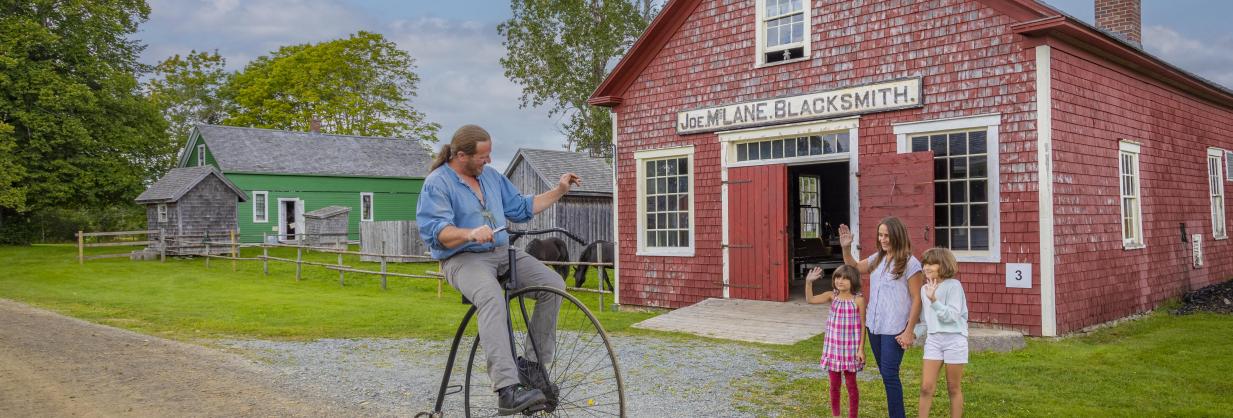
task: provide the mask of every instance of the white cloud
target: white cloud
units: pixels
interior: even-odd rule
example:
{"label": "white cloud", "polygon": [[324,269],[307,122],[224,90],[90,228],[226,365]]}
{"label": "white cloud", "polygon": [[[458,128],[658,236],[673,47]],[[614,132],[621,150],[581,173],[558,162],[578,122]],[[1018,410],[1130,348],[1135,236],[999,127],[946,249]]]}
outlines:
{"label": "white cloud", "polygon": [[494,24],[466,21],[448,21],[438,17],[390,22],[386,36],[410,52],[417,61],[417,71],[421,78],[417,107],[426,113],[429,119],[442,125],[439,137],[442,142],[448,141],[454,130],[465,124],[479,124],[494,136],[494,167],[503,170],[518,147],[559,149],[564,142],[564,136],[557,132],[555,120],[548,117],[546,109],[518,109],[521,87],[505,78],[499,59],[506,54]]}
{"label": "white cloud", "polygon": [[1168,27],[1153,25],[1145,28],[1143,37],[1145,49],[1172,64],[1233,90],[1233,37],[1227,36],[1218,39],[1206,40],[1191,39]]}
{"label": "white cloud", "polygon": [[429,17],[395,20],[366,14],[358,7],[346,5],[342,0],[151,0],[151,17],[136,37],[149,45],[141,60],[151,65],[173,54],[185,54],[192,50],[216,50],[227,59],[229,70],[238,70],[253,59],[287,45],[336,39],[361,30],[381,33],[414,56],[421,81],[413,105],[431,121],[442,124],[439,139],[445,143],[459,126],[472,123],[485,127],[495,137],[494,168],[503,170],[518,147],[560,149],[565,137],[557,131],[556,120],[548,117],[546,109],[518,109],[521,87],[506,79],[498,60],[506,53],[495,23]]}

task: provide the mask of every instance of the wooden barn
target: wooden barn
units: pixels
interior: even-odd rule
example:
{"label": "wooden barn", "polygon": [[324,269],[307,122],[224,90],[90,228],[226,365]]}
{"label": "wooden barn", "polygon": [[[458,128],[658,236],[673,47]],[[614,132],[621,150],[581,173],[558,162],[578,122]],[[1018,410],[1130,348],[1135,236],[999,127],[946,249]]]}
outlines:
{"label": "wooden barn", "polygon": [[[235,213],[238,203],[246,201],[246,194],[223,176],[218,170],[211,166],[174,168],[136,198],[136,202],[147,207],[147,230],[160,231],[168,237],[194,236],[193,241],[199,241],[208,234],[212,240],[228,241],[231,232],[236,230],[237,226]],[[159,250],[157,243],[151,245],[151,250]]]}
{"label": "wooden barn", "polygon": [[[569,231],[588,243],[599,240],[613,241],[612,216],[612,167],[602,158],[598,158],[579,153],[561,150],[523,149],[517,151],[504,173],[523,194],[540,194],[556,186],[564,173],[573,172],[583,179],[582,185],[574,188],[555,205],[537,216],[530,223],[510,225],[517,229],[544,229],[557,227]],[[566,241],[571,259],[576,260],[583,250],[582,246],[565,237],[560,237]],[[519,241],[517,245],[522,246],[526,243]]]}
{"label": "wooden barn", "polygon": [[414,212],[422,183],[432,159],[430,151],[421,141],[413,139],[354,136],[198,124],[191,132],[179,161],[179,167],[214,166],[250,198],[238,207],[235,215],[243,242],[260,242],[263,236],[276,236],[285,241],[299,241],[306,228],[304,213],[332,206],[351,208],[348,224],[348,240],[358,240],[360,222],[391,220],[414,220]]}
{"label": "wooden barn", "polygon": [[906,220],[916,254],[936,245],[956,251],[973,321],[1051,337],[1154,308],[1167,298],[1233,277],[1233,248],[1227,235],[1227,157],[1233,146],[1233,91],[1187,72],[1141,49],[1138,0],[1098,0],[1095,27],[1035,0],[845,1],[761,1],[671,0],[588,101],[612,109],[616,174],[618,303],[676,308],[714,297],[789,301],[802,264],[825,262],[823,246],[834,248],[827,225],[852,225],[862,256],[874,251],[875,227],[882,216],[895,215]]}

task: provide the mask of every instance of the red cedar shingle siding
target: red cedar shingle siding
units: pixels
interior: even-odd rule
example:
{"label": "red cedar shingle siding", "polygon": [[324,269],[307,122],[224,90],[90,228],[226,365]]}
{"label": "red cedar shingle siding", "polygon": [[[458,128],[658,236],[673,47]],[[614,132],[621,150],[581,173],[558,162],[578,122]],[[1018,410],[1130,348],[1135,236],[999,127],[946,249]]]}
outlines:
{"label": "red cedar shingle siding", "polygon": [[[1233,276],[1230,240],[1213,240],[1208,195],[1206,155],[1209,145],[1233,150],[1233,110],[1183,95],[1157,82],[1112,66],[1072,47],[1058,46],[1052,52],[1056,219],[1058,332],[1066,332],[1154,308],[1165,299]],[[1118,159],[1120,139],[1136,140],[1142,144],[1140,161],[1143,225],[1146,249],[1123,250],[1121,239]],[[1191,265],[1189,243],[1181,243],[1179,224],[1185,222],[1187,235],[1203,234],[1204,268],[1194,269]],[[1226,182],[1226,208],[1231,206]]]}
{"label": "red cedar shingle siding", "polygon": [[[722,271],[719,145],[715,133],[679,136],[674,132],[675,113],[681,110],[807,93],[919,75],[924,79],[924,108],[861,116],[859,136],[861,156],[896,152],[892,123],[1000,113],[1002,244],[1002,262],[1031,262],[1038,273],[1034,76],[1034,51],[1008,29],[1011,19],[976,1],[912,2],[813,2],[812,57],[807,61],[755,69],[755,9],[752,2],[703,1],[625,93],[617,108],[620,166],[632,167],[634,151],[685,145],[695,145],[696,254],[693,258],[636,256],[635,179],[631,174],[618,178],[621,258],[621,304],[681,307],[708,297],[722,297]],[[1039,334],[1039,289],[1007,292],[1000,264],[966,264],[961,266],[974,321],[998,323]]]}

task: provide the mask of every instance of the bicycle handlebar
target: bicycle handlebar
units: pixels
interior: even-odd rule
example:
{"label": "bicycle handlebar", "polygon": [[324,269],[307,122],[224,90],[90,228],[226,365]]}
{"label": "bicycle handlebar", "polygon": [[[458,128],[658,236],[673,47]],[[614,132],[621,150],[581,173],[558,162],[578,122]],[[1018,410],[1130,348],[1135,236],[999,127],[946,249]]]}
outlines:
{"label": "bicycle handlebar", "polygon": [[556,232],[562,233],[579,244],[582,245],[587,245],[588,243],[568,231],[561,228],[554,228],[538,230],[529,230],[523,231],[511,229],[507,229],[505,226],[497,229],[494,233],[498,232],[503,229],[511,235],[510,242],[511,244],[523,235],[539,235]]}

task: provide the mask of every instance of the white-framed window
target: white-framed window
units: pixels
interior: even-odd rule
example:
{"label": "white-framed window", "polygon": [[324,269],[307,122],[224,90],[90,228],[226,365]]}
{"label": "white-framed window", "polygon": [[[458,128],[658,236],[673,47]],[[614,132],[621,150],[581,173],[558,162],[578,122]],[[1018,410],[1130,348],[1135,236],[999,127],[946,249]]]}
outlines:
{"label": "white-framed window", "polygon": [[361,195],[360,205],[361,211],[361,221],[373,221],[373,193],[369,192],[362,192]]}
{"label": "white-framed window", "polygon": [[1233,170],[1229,170],[1230,167],[1233,167],[1233,151],[1225,151],[1225,176],[1227,181],[1233,181]]}
{"label": "white-framed window", "polygon": [[720,140],[725,148],[725,166],[732,167],[762,165],[774,163],[794,164],[799,163],[833,161],[845,161],[849,159],[855,144],[854,140],[859,122],[859,118],[798,123],[768,127],[749,128],[719,133]]}
{"label": "white-framed window", "polygon": [[810,0],[756,0],[757,7],[758,27],[756,38],[758,56],[756,62],[757,66],[796,61],[807,58],[810,53],[811,15]]}
{"label": "white-framed window", "polygon": [[1140,163],[1140,144],[1129,141],[1121,141],[1119,147],[1119,167],[1121,218],[1123,244],[1125,249],[1142,248],[1146,245],[1143,238],[1140,175],[1139,169]]}
{"label": "white-framed window", "polygon": [[638,225],[638,254],[657,256],[694,256],[694,188],[692,184],[694,170],[693,161],[694,147],[683,147],[635,152],[637,166]]}
{"label": "white-framed window", "polygon": [[206,148],[204,144],[199,144],[197,148],[197,166],[202,166],[206,165]]}
{"label": "white-framed window", "polygon": [[804,239],[819,238],[820,220],[819,177],[815,176],[802,175],[798,179],[798,192],[799,222],[800,238]]}
{"label": "white-framed window", "polygon": [[998,135],[1000,114],[978,116],[898,124],[894,125],[898,151],[903,153],[929,150],[934,152],[935,222],[935,239],[933,245],[950,248],[959,260],[965,262],[1000,262],[1000,219],[998,161]]}
{"label": "white-framed window", "polygon": [[168,208],[166,204],[158,204],[156,208],[158,222],[168,222]]}
{"label": "white-framed window", "polygon": [[1208,148],[1207,161],[1208,170],[1210,203],[1212,218],[1212,231],[1215,239],[1228,239],[1227,233],[1225,215],[1224,192],[1224,179],[1222,163],[1225,154],[1224,150],[1216,148]]}
{"label": "white-framed window", "polygon": [[253,191],[253,212],[252,216],[253,223],[268,223],[268,191]]}

